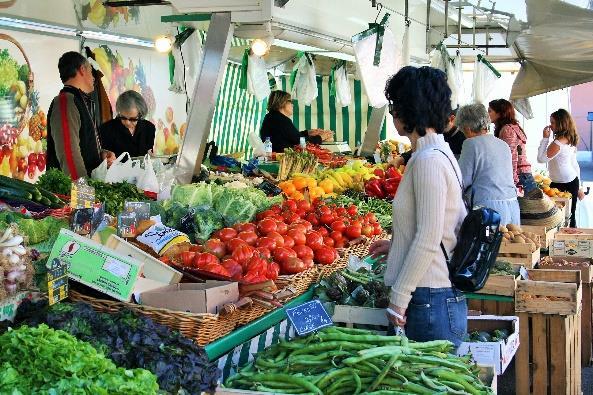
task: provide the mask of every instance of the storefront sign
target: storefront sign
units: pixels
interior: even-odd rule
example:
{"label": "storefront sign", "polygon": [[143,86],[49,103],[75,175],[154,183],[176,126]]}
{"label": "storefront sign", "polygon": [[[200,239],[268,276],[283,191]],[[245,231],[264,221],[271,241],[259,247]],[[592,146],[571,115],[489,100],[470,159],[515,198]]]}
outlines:
{"label": "storefront sign", "polygon": [[108,248],[62,228],[49,257],[50,262],[56,258],[68,264],[68,277],[109,295],[121,301],[129,301],[136,282],[141,271],[142,264],[132,258],[120,255]]}
{"label": "storefront sign", "polygon": [[330,317],[319,300],[314,300],[292,308],[286,309],[286,313],[290,321],[295,328],[296,331],[299,336],[304,335],[322,328],[333,325],[333,323]]}
{"label": "storefront sign", "polygon": [[48,286],[48,297],[50,306],[64,299],[68,296],[68,264],[56,258],[52,260],[47,274]]}

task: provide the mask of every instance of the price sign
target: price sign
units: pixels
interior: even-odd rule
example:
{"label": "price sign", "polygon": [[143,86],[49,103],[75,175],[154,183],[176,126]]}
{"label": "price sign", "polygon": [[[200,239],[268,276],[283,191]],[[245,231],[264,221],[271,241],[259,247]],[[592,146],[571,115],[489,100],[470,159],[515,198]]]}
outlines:
{"label": "price sign", "polygon": [[93,207],[95,200],[95,189],[84,182],[84,179],[76,182],[72,183],[71,194],[71,199],[70,204],[71,208],[76,209],[89,208]]}
{"label": "price sign", "polygon": [[50,262],[47,275],[48,287],[48,292],[49,304],[50,306],[64,299],[68,296],[68,264],[56,258]]}
{"label": "price sign", "polygon": [[307,334],[322,328],[333,325],[333,323],[330,317],[319,300],[314,300],[292,308],[286,309],[286,313],[290,321],[295,328],[296,332],[300,336]]}

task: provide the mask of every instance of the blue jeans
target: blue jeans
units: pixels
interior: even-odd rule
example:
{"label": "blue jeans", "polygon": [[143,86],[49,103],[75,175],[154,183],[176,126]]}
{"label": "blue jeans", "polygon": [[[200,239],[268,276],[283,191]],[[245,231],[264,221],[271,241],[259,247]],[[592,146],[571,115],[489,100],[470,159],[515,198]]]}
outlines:
{"label": "blue jeans", "polygon": [[518,182],[523,188],[525,194],[529,193],[533,189],[537,188],[537,185],[532,174],[530,173],[521,173],[519,174],[518,175]]}
{"label": "blue jeans", "polygon": [[453,288],[430,288],[422,287],[416,289],[412,294],[412,298],[409,304],[406,312],[407,320],[405,327],[406,335],[412,340],[417,341],[448,340],[454,343],[457,348],[460,345],[467,331],[467,306],[465,296],[459,291]]}

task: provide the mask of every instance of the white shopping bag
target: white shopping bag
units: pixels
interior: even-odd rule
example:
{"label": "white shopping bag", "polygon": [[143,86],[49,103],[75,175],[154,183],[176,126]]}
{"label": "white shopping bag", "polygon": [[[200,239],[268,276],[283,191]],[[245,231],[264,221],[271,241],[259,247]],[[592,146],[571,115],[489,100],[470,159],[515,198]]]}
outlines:
{"label": "white shopping bag", "polygon": [[142,171],[136,184],[138,188],[143,189],[141,190],[157,193],[159,192],[159,184],[156,173],[154,169],[151,157],[147,154],[144,158],[144,168]]}
{"label": "white shopping bag", "polygon": [[92,170],[91,174],[91,178],[94,179],[101,181],[105,181],[106,176],[108,169],[107,160],[103,160],[102,162],[96,169]]}
{"label": "white shopping bag", "polygon": [[309,105],[317,98],[318,94],[315,66],[310,55],[305,53],[300,58],[294,67],[293,71],[296,71],[296,76],[292,90],[292,95],[300,104]]}
{"label": "white shopping bag", "polygon": [[473,101],[476,103],[486,103],[495,85],[497,78],[499,78],[490,67],[481,60],[481,57],[477,57],[474,64],[473,93]]}
{"label": "white shopping bag", "polygon": [[259,102],[263,100],[269,96],[271,91],[267,73],[267,67],[263,58],[256,55],[249,55],[248,60],[248,69],[247,76],[248,92],[255,96],[256,100]]}
{"label": "white shopping bag", "polygon": [[389,77],[395,74],[401,66],[401,50],[400,43],[396,41],[392,31],[386,27],[383,32],[381,52],[379,65],[374,65],[375,52],[377,41],[377,33],[366,36],[355,43],[353,47],[357,63],[360,71],[362,83],[370,105],[375,108],[380,108],[388,104],[384,92],[386,83]]}
{"label": "white shopping bag", "polygon": [[[114,161],[107,171],[105,178],[105,182],[108,183],[126,182],[136,184],[142,169],[137,161],[132,161],[128,152],[124,152]],[[128,160],[125,162],[121,161],[127,156]]]}
{"label": "white shopping bag", "polygon": [[350,85],[348,79],[346,71],[346,66],[344,65],[336,70],[334,75],[335,79],[336,94],[336,98],[337,98],[342,107],[346,107],[351,104],[352,100],[350,89]]}

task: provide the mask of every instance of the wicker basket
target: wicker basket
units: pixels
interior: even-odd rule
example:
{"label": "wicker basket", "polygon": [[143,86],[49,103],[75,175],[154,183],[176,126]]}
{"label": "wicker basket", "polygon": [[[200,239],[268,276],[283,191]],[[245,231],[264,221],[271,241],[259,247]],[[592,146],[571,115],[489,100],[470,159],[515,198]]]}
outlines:
{"label": "wicker basket", "polygon": [[355,255],[361,258],[365,258],[369,253],[369,249],[372,243],[377,240],[385,239],[389,239],[391,237],[383,232],[381,235],[376,236],[369,239],[365,242],[357,244],[346,249],[344,255],[340,257],[337,261],[330,265],[326,265],[321,268],[321,278],[326,277],[337,271],[343,270],[348,264],[348,260],[351,255]]}
{"label": "wicker basket", "polygon": [[235,328],[237,321],[235,314],[223,317],[216,314],[197,314],[150,307],[130,303],[98,299],[84,295],[69,289],[69,296],[72,301],[89,303],[97,312],[111,313],[115,313],[125,308],[132,310],[137,313],[147,317],[174,330],[178,331],[185,336],[195,341],[198,345],[203,346],[229,333]]}
{"label": "wicker basket", "polygon": [[295,293],[292,299],[304,293],[309,289],[311,285],[319,280],[321,272],[318,266],[314,266],[314,267],[303,272],[297,274],[291,275],[287,275],[279,276],[275,282],[278,288],[282,289],[290,287]]}

